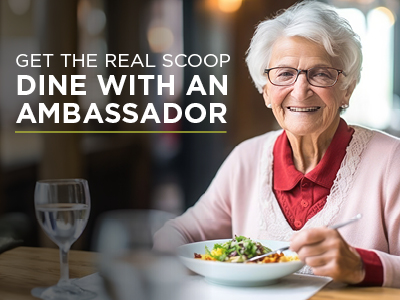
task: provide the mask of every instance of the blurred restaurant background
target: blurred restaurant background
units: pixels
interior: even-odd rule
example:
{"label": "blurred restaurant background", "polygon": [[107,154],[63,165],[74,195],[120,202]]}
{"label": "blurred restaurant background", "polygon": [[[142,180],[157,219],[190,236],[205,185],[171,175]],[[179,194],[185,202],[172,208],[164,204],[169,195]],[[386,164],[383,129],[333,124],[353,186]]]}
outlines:
{"label": "blurred restaurant background", "polygon": [[[244,59],[251,37],[258,22],[295,3],[294,0],[68,0],[0,0],[0,168],[0,237],[10,236],[28,246],[53,246],[41,233],[36,220],[33,202],[35,183],[39,179],[62,178],[86,178],[89,182],[92,204],[90,220],[84,234],[74,248],[89,250],[96,220],[103,212],[120,209],[155,209],[179,214],[194,204],[206,189],[224,159],[237,144],[247,139],[279,128],[270,110],[265,107],[262,97],[253,86]],[[364,55],[362,78],[343,117],[346,121],[382,130],[400,137],[400,0],[328,0],[323,1],[337,6],[339,13],[347,18],[362,39]],[[30,103],[32,108],[37,108],[39,101],[46,104],[76,102],[84,112],[92,102],[102,109],[109,103],[136,103],[139,116],[148,102],[154,103],[161,117],[164,102],[178,103],[183,108],[192,103],[199,103],[208,108],[209,103],[223,103],[227,106],[226,124],[218,122],[211,124],[207,120],[196,125],[184,120],[174,124],[155,123],[151,120],[129,124],[123,122],[99,124],[96,120],[85,124],[56,124],[49,122],[40,125],[25,121],[18,125],[16,121],[24,103]],[[130,60],[137,54],[155,64],[156,68],[143,68],[139,65],[129,68],[108,68],[99,62],[97,68],[82,68],[79,64],[65,68],[62,60],[54,59],[49,68],[17,67],[16,56],[21,54],[50,53],[54,54],[75,53],[77,57],[94,52],[101,63],[106,53],[117,54],[129,54]],[[38,79],[40,75],[86,75],[86,96],[75,96],[59,94],[40,96],[37,91],[27,96],[17,96],[17,74],[26,74]],[[157,95],[151,82],[149,95],[143,95],[142,87],[137,85],[135,95],[129,95],[129,89],[125,88],[120,95],[112,94],[104,96],[98,86],[97,75],[109,76],[136,75],[175,75],[175,95]],[[187,55],[230,54],[230,61],[222,67],[180,67],[162,68],[162,56],[167,53],[177,55],[183,53]],[[174,134],[169,133],[147,134],[15,134],[15,130],[28,130],[191,131],[226,131],[226,133]],[[200,75],[207,91],[209,74],[221,79],[223,75],[228,75],[228,93],[203,96],[198,92],[186,97],[185,93],[194,75]]]}

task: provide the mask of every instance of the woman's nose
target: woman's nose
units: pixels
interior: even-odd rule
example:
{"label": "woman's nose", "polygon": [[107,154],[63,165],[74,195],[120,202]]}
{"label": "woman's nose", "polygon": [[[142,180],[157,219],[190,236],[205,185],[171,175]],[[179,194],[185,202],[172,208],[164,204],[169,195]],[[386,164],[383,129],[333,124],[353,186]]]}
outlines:
{"label": "woman's nose", "polygon": [[291,93],[293,97],[297,99],[298,100],[302,100],[307,98],[312,95],[311,85],[308,82],[306,73],[302,72],[298,75],[298,77],[296,81],[293,85],[293,89]]}

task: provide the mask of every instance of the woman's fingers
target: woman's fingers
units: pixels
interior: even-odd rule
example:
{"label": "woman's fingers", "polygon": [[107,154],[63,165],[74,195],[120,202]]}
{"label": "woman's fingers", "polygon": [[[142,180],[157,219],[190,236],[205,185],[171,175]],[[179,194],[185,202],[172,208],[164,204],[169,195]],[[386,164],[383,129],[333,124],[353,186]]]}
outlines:
{"label": "woman's fingers", "polygon": [[326,265],[329,261],[325,256],[309,256],[304,258],[304,263],[309,266],[313,268],[316,268],[321,267]]}
{"label": "woman's fingers", "polygon": [[338,260],[332,259],[327,261],[327,263],[312,267],[313,273],[318,276],[327,276],[332,277],[333,280],[352,284],[356,284],[361,282],[365,276],[365,270],[363,269],[362,262],[358,261],[344,259]]}
{"label": "woman's fingers", "polygon": [[306,258],[311,257],[319,257],[324,255],[328,250],[324,244],[324,241],[321,242],[312,244],[308,244],[304,246],[301,247],[297,252],[298,255],[300,259],[301,259],[304,263]]}
{"label": "woman's fingers", "polygon": [[316,245],[321,243],[328,238],[332,234],[331,229],[320,227],[322,228],[316,228],[304,230],[297,233],[292,237],[290,245],[290,250],[291,250],[298,253],[300,249],[308,245],[312,245],[314,244]]}
{"label": "woman's fingers", "polygon": [[316,266],[312,268],[314,275],[321,276],[326,276],[331,277],[334,279],[332,280],[341,281],[339,280],[340,276],[340,271],[337,267],[337,266],[333,260],[330,260],[326,263],[319,266]]}
{"label": "woman's fingers", "polygon": [[315,275],[326,276],[332,277],[335,280],[350,283],[357,283],[362,281],[364,277],[364,273],[362,261],[357,252],[348,245],[337,231],[329,228],[315,228],[302,231],[293,236],[290,249],[296,252],[301,260],[306,264],[312,268]]}

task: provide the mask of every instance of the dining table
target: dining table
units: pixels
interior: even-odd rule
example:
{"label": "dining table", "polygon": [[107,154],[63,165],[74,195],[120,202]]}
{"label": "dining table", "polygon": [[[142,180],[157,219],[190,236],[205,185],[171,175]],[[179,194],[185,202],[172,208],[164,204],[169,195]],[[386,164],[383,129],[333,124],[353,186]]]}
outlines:
{"label": "dining table", "polygon": [[[0,254],[0,300],[28,300],[39,299],[31,296],[31,290],[36,287],[44,287],[56,284],[59,278],[59,250],[54,248],[32,247],[18,247]],[[389,288],[385,287],[356,287],[330,282],[310,298],[310,300],[378,300],[389,300],[400,299],[400,289]],[[87,251],[71,250],[69,254],[69,266],[71,278],[80,278],[98,272],[99,253]]]}

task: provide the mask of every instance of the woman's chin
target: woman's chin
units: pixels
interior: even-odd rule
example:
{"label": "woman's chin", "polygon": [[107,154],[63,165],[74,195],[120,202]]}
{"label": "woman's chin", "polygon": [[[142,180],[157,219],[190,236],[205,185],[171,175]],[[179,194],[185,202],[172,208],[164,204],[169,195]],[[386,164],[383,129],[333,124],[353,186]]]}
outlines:
{"label": "woman's chin", "polygon": [[291,113],[289,114],[285,114],[283,122],[279,122],[282,128],[294,135],[299,136],[316,135],[321,134],[330,128],[335,123],[335,117],[329,118],[323,117],[317,113]]}
{"label": "woman's chin", "polygon": [[285,118],[285,122],[280,126],[288,132],[292,133],[292,134],[300,136],[316,134],[316,133],[321,132],[322,128],[321,124],[320,119],[315,119],[308,116],[307,117],[301,118],[298,117],[294,118]]}
{"label": "woman's chin", "polygon": [[308,123],[298,124],[300,123],[290,125],[283,127],[285,131],[295,136],[308,136],[315,135],[321,133],[321,126],[318,126],[315,122],[313,123]]}

